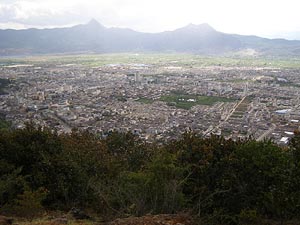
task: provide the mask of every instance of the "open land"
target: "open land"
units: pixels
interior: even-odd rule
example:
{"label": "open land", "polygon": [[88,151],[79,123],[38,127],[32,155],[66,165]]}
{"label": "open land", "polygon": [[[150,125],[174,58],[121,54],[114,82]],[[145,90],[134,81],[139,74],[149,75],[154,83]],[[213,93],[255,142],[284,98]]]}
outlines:
{"label": "open land", "polygon": [[77,128],[90,131],[103,136],[114,130],[122,132],[132,132],[149,142],[156,140],[167,140],[175,138],[187,130],[192,130],[206,136],[213,134],[221,135],[234,139],[253,137],[258,140],[269,138],[284,146],[293,135],[294,130],[298,129],[300,124],[300,101],[299,97],[300,85],[300,59],[296,58],[287,59],[259,58],[209,57],[185,54],[104,54],[100,55],[41,56],[17,58],[0,58],[0,112],[15,127],[23,127],[26,122],[32,121],[38,125],[50,127],[60,132],[70,132],[73,128]]}

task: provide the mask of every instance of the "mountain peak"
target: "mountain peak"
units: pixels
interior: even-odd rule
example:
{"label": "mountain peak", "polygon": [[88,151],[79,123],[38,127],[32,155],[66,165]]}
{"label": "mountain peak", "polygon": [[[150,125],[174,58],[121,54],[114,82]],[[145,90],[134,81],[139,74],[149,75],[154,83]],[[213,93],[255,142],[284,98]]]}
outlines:
{"label": "mountain peak", "polygon": [[86,25],[90,27],[96,28],[100,27],[104,28],[105,27],[96,20],[97,19],[92,18]]}
{"label": "mountain peak", "polygon": [[207,23],[200,24],[198,25],[191,23],[186,26],[181,29],[190,30],[201,30],[203,32],[210,32],[215,31],[213,32],[217,31]]}
{"label": "mountain peak", "polygon": [[[206,23],[197,25],[191,24],[175,30],[157,33],[156,34],[144,33],[122,28],[107,28],[94,19],[87,23],[65,28],[40,30],[33,29],[21,30],[0,30],[1,41],[0,42],[0,56],[38,54],[72,53],[83,52],[103,53],[132,52],[171,52],[205,54],[230,54],[235,53],[239,55],[250,49],[261,55],[267,55],[296,57],[300,56],[300,41],[274,40],[252,36],[248,36],[229,34],[217,31]],[[31,39],[24,38],[24,34]]]}

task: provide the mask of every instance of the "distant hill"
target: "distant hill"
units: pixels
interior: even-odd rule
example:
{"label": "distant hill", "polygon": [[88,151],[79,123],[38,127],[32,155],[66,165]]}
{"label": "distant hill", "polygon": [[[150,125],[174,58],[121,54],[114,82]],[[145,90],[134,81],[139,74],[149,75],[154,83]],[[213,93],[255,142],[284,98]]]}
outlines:
{"label": "distant hill", "polygon": [[179,52],[205,54],[226,54],[230,53],[247,54],[267,55],[290,56],[300,56],[300,41],[291,41],[283,39],[268,39],[255,36],[247,36],[223,33],[217,31],[207,24],[195,25],[191,24],[187,26],[175,30],[152,34],[139,32],[130,29],[116,28],[106,28],[95,20],[91,20],[89,23],[68,28],[42,29],[12,30],[0,30],[0,56],[15,55],[47,54],[62,53],[106,53],[129,52]]}

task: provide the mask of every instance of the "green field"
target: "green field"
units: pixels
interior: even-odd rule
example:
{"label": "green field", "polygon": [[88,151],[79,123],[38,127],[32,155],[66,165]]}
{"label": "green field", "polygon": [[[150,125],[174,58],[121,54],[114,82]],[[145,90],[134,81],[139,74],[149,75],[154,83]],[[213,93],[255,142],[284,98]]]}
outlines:
{"label": "green field", "polygon": [[101,54],[79,55],[55,55],[37,56],[17,58],[0,58],[0,65],[34,64],[33,65],[53,64],[57,65],[64,64],[73,64],[91,67],[96,67],[111,64],[148,64],[160,66],[165,65],[189,67],[225,66],[226,67],[242,67],[246,66],[265,67],[288,68],[300,68],[300,58],[283,58],[251,57],[221,56],[206,56],[191,54],[170,54],[148,54],[144,53],[140,54],[128,53],[122,53],[118,54]]}
{"label": "green field", "polygon": [[[233,99],[223,97],[209,96],[200,96],[183,94],[179,92],[180,93],[173,93],[169,95],[165,95],[160,98],[159,101],[162,101],[167,103],[168,105],[177,107],[178,108],[189,110],[192,107],[196,105],[206,105],[210,106],[218,102],[231,102],[235,100]],[[141,98],[136,101],[145,104],[151,104],[156,101],[148,98]],[[189,100],[195,100],[193,101],[187,101]]]}
{"label": "green field", "polygon": [[10,80],[6,79],[4,79],[0,78],[0,95],[3,94],[7,93],[5,92],[5,88],[11,83]]}
{"label": "green field", "polygon": [[154,102],[154,100],[146,98],[141,98],[136,101],[139,102],[146,104],[150,104]]}
{"label": "green field", "polygon": [[[171,95],[166,95],[161,97],[160,100],[166,102],[168,103],[166,104],[177,106],[175,107],[189,110],[192,107],[196,105],[206,105],[210,106],[218,102],[231,102],[235,100],[223,97],[209,96],[203,96],[187,95],[183,95],[169,94]],[[190,100],[195,100],[193,101],[188,101]]]}
{"label": "green field", "polygon": [[3,129],[8,129],[11,125],[9,122],[4,120],[0,118],[0,130]]}

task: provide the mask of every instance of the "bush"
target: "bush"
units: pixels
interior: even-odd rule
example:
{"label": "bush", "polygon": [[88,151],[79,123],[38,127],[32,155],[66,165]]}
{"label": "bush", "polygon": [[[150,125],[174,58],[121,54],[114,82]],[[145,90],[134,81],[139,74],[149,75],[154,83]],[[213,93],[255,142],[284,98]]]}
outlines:
{"label": "bush", "polygon": [[15,169],[13,165],[9,164],[2,160],[0,160],[0,212],[3,211],[2,209],[4,205],[8,204],[14,201],[15,198],[23,191],[25,183],[24,176],[23,178],[20,174],[21,172],[21,168],[17,169]]}
{"label": "bush", "polygon": [[119,204],[120,209],[126,213],[137,215],[143,215],[149,213],[173,213],[183,208],[185,204],[185,199],[182,189],[185,182],[184,173],[184,169],[176,165],[176,160],[174,156],[166,152],[161,152],[146,165],[145,168],[137,172],[124,172],[120,174],[118,181],[114,186],[115,196],[115,203]]}
{"label": "bush", "polygon": [[29,218],[31,218],[41,216],[44,211],[44,207],[42,205],[43,200],[46,198],[47,194],[47,190],[43,188],[39,188],[39,189],[35,191],[31,191],[28,187],[26,187],[23,193],[18,195],[11,203],[7,203],[7,204],[3,206],[2,211],[7,214],[24,217]]}
{"label": "bush", "polygon": [[175,213],[182,210],[187,210],[198,217],[202,221],[223,224],[255,223],[255,218],[265,217],[282,221],[300,217],[300,133],[296,134],[289,147],[282,148],[269,141],[259,142],[252,140],[234,141],[215,136],[204,138],[190,132],[183,134],[182,138],[162,144],[146,144],[136,136],[129,133],[123,134],[112,132],[105,140],[87,132],[74,131],[70,134],[59,134],[44,128],[38,128],[30,124],[25,129],[17,130],[0,130],[0,212],[10,209],[23,212],[28,216],[42,212],[44,208],[49,209],[60,209],[67,210],[75,206],[81,208],[93,208],[103,216],[126,215],[143,215],[149,213]]}

